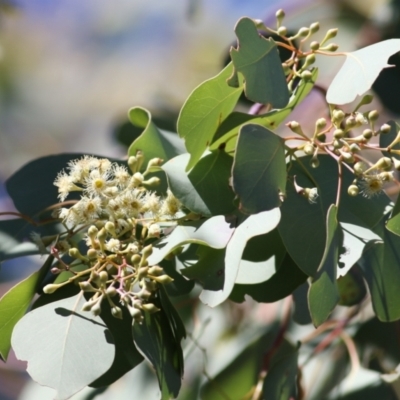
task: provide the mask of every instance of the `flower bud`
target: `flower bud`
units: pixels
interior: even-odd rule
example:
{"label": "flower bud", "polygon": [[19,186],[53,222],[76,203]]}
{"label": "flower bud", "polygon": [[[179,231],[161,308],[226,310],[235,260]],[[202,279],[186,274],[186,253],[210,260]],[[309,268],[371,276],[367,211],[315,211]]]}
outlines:
{"label": "flower bud", "polygon": [[348,194],[353,197],[357,196],[359,193],[359,189],[357,185],[356,185],[353,184],[348,187]]}
{"label": "flower bud", "polygon": [[393,157],[392,160],[394,169],[398,171],[400,171],[400,160],[397,160],[397,159]]}
{"label": "flower bud", "polygon": [[280,21],[282,21],[284,19],[285,15],[285,14],[284,10],[280,9],[276,12],[276,14],[275,15],[277,20]]}
{"label": "flower bud", "polygon": [[283,26],[280,26],[277,31],[278,35],[281,36],[286,37],[287,35],[287,28]]}
{"label": "flower bud", "polygon": [[156,265],[157,266],[154,266],[150,267],[148,271],[149,275],[158,276],[159,276],[164,273],[163,268],[162,268]]}
{"label": "flower bud", "polygon": [[83,290],[85,292],[95,292],[98,290],[92,286],[90,282],[85,281],[83,282],[79,282],[79,285],[82,291]]}
{"label": "flower bud", "polygon": [[368,113],[368,120],[374,122],[379,118],[379,112],[377,110],[373,110]]}
{"label": "flower bud", "polygon": [[315,64],[316,59],[315,54],[312,53],[312,54],[307,55],[305,59],[305,63],[303,67],[304,68],[305,68],[313,64],[314,62]]}
{"label": "flower bud", "polygon": [[340,47],[337,44],[333,43],[330,44],[324,48],[324,50],[333,52],[337,50]]}
{"label": "flower bud", "polygon": [[137,173],[134,173],[131,179],[134,187],[140,186],[143,182],[144,178],[142,174],[139,172],[135,172]]}
{"label": "flower bud", "polygon": [[324,118],[319,118],[316,122],[316,128],[319,130],[324,129],[326,127],[327,123],[326,119]]}
{"label": "flower bud", "polygon": [[160,184],[161,182],[160,178],[156,177],[151,177],[151,178],[142,182],[143,185],[152,186],[156,186]]}
{"label": "flower bud", "polygon": [[91,311],[95,317],[96,316],[97,316],[101,314],[101,301],[100,298],[98,302],[97,300],[97,303],[92,306]]}
{"label": "flower bud", "polygon": [[360,125],[367,124],[368,122],[364,115],[362,113],[358,113],[358,111],[355,115],[356,122]]}
{"label": "flower bud", "polygon": [[60,286],[61,285],[53,284],[46,284],[48,285],[44,286],[43,291],[46,294],[51,294],[55,292]]}
{"label": "flower bud", "polygon": [[160,311],[160,309],[153,304],[152,303],[142,304],[142,309],[146,311],[146,312],[153,313]]}
{"label": "flower bud", "polygon": [[144,247],[142,251],[143,258],[147,259],[152,253],[153,252],[153,248],[152,245],[147,245],[149,246]]}
{"label": "flower bud", "polygon": [[138,161],[136,157],[134,156],[130,156],[128,159],[128,165],[132,173],[135,173],[137,170],[137,163]]}
{"label": "flower bud", "polygon": [[315,151],[315,147],[311,144],[313,143],[306,143],[303,148],[304,153],[307,155],[313,155]]}
{"label": "flower bud", "polygon": [[332,120],[336,125],[340,125],[340,123],[344,120],[345,116],[345,113],[341,110],[339,109],[335,109],[332,113]]}
{"label": "flower bud", "polygon": [[159,283],[164,284],[168,284],[174,281],[170,276],[166,275],[162,275],[160,276],[152,278]]}
{"label": "flower bud", "polygon": [[346,128],[349,129],[350,129],[356,126],[357,124],[357,122],[354,116],[350,116],[346,119],[345,124]]}
{"label": "flower bud", "polygon": [[349,148],[352,153],[353,153],[361,151],[361,149],[358,145],[357,143],[352,143]]}
{"label": "flower bud", "polygon": [[131,263],[134,265],[138,265],[140,262],[142,258],[139,254],[134,254],[131,258]]}
{"label": "flower bud", "polygon": [[312,23],[310,26],[310,30],[312,34],[313,32],[313,34],[319,31],[320,27],[319,23],[317,22]]}
{"label": "flower bud", "polygon": [[103,284],[105,284],[109,278],[107,271],[104,271],[104,270],[99,273],[100,282]]}
{"label": "flower bud", "polygon": [[305,37],[309,35],[310,31],[311,30],[307,27],[304,27],[300,28],[297,34],[297,35],[301,37]]}
{"label": "flower bud", "polygon": [[317,51],[320,47],[320,46],[319,42],[315,41],[314,41],[310,43],[310,49],[313,51]]}
{"label": "flower bud", "polygon": [[371,139],[373,135],[373,131],[370,129],[365,129],[362,134],[363,137],[367,140]]}
{"label": "flower bud", "polygon": [[389,170],[391,169],[393,164],[392,165],[392,160],[388,157],[383,157],[379,159],[375,165],[378,168],[382,170]]}
{"label": "flower bud", "polygon": [[386,124],[383,124],[380,128],[379,132],[382,134],[386,134],[390,132],[391,128],[390,125]]}
{"label": "flower bud", "polygon": [[117,293],[117,291],[115,287],[113,286],[109,286],[106,290],[106,294],[110,297],[114,297]]}
{"label": "flower bud", "polygon": [[119,319],[123,319],[123,314],[121,308],[117,306],[115,306],[111,308],[111,312],[112,316]]}
{"label": "flower bud", "polygon": [[362,175],[367,169],[367,165],[363,162],[362,161],[360,162],[355,163],[353,167],[354,171],[357,175]]}
{"label": "flower bud", "polygon": [[113,236],[116,236],[115,225],[113,222],[109,221],[105,224],[104,229]]}
{"label": "flower bud", "polygon": [[308,81],[312,79],[312,73],[310,71],[306,70],[301,73],[301,78],[305,80],[306,81]]}
{"label": "flower bud", "polygon": [[144,267],[140,267],[138,271],[138,279],[140,280],[146,277],[147,277],[148,273],[148,271],[149,267],[145,266]]}
{"label": "flower bud", "polygon": [[98,255],[96,250],[92,248],[89,248],[87,252],[87,256],[89,259],[93,259],[97,257],[97,255]]}
{"label": "flower bud", "polygon": [[333,133],[333,137],[336,139],[340,139],[344,137],[344,131],[341,129],[336,129]]}

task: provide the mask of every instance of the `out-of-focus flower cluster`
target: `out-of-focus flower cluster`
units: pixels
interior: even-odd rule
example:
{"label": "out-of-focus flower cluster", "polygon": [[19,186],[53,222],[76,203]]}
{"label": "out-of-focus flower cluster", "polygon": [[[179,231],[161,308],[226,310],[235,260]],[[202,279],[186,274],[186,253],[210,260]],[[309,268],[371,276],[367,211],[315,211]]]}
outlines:
{"label": "out-of-focus flower cluster", "polygon": [[[100,315],[102,301],[106,299],[110,304],[112,315],[117,318],[122,318],[122,310],[116,303],[124,305],[129,311],[134,321],[142,322],[144,312],[155,312],[159,310],[152,302],[160,284],[170,283],[172,280],[159,265],[149,265],[148,259],[152,252],[152,246],[147,240],[162,236],[162,222],[171,223],[180,211],[180,203],[168,189],[166,198],[162,198],[148,188],[159,183],[159,178],[153,177],[146,179],[146,175],[163,162],[158,157],[149,161],[146,169],[143,173],[139,172],[143,162],[143,154],[139,153],[135,156],[128,159],[129,168],[109,160],[87,156],[70,162],[66,171],[60,172],[54,183],[58,188],[60,201],[64,202],[69,194],[74,191],[81,191],[81,198],[69,208],[63,207],[57,213],[67,230],[57,238],[57,242],[52,248],[51,252],[59,261],[52,269],[53,273],[69,272],[69,277],[44,286],[44,293],[52,293],[60,287],[73,282],[77,283],[85,293],[93,293],[83,307],[85,311],[91,311],[96,315]],[[67,254],[75,260],[67,265],[61,256]],[[81,247],[77,243],[77,237],[79,242],[83,241],[86,254],[81,253]]]}

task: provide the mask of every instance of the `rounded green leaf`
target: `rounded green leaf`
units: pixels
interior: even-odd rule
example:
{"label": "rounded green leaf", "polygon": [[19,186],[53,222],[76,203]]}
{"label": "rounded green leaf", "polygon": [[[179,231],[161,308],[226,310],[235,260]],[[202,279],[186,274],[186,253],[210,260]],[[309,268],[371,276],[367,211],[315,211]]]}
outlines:
{"label": "rounded green leaf", "polygon": [[265,104],[269,103],[274,108],[284,108],[287,104],[289,100],[289,93],[285,76],[276,44],[272,39],[266,39],[258,33],[257,27],[252,19],[246,17],[240,19],[235,26],[235,31],[238,41],[238,49],[232,48],[230,52],[235,69],[231,79],[235,80],[237,72],[243,74],[245,83],[245,93],[247,98],[254,102]]}
{"label": "rounded green leaf", "polygon": [[15,327],[12,337],[12,346],[18,359],[28,362],[28,371],[32,378],[40,384],[56,390],[55,399],[61,400],[67,399],[88,385],[108,370],[113,362],[115,350],[113,338],[101,318],[80,310],[86,300],[81,293],[75,296],[51,303],[31,311],[22,318]]}
{"label": "rounded green leaf", "polygon": [[189,170],[194,166],[211,143],[213,137],[219,126],[231,112],[234,108],[243,90],[241,83],[238,87],[230,87],[226,82],[233,70],[232,64],[230,64],[215,77],[204,82],[196,88],[194,90],[184,104],[181,110],[178,121],[178,132],[180,137],[184,138],[186,147],[191,156],[188,164],[185,170]]}
{"label": "rounded green leaf", "polygon": [[239,134],[233,167],[232,176],[233,189],[238,196],[240,201],[240,208],[243,213],[254,214],[263,211],[267,211],[279,206],[281,202],[281,197],[285,194],[286,178],[286,166],[283,140],[269,130],[258,125],[249,124],[242,127]]}
{"label": "rounded green leaf", "polygon": [[138,150],[143,151],[144,157],[143,169],[145,168],[149,160],[153,158],[160,158],[164,160],[169,160],[177,155],[185,152],[185,147],[183,142],[176,133],[159,130],[154,124],[151,119],[151,113],[147,110],[141,107],[134,107],[129,110],[128,115],[131,122],[137,128],[142,129],[142,133],[140,135],[130,146],[128,150],[128,156],[134,156]]}

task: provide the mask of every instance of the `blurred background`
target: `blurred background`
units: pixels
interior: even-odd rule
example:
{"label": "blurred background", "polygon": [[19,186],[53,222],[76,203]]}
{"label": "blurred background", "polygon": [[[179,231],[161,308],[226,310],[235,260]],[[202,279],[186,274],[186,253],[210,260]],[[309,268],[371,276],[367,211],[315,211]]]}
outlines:
{"label": "blurred background", "polygon": [[[160,1],[138,0],[67,0],[12,0],[0,2],[0,211],[12,210],[13,206],[4,189],[4,181],[27,162],[41,156],[64,152],[81,152],[123,158],[127,151],[115,138],[127,121],[127,112],[130,107],[139,105],[148,108],[163,126],[172,130],[180,107],[193,88],[220,71],[230,46],[235,43],[234,25],[241,16],[263,19],[271,26],[275,26],[275,11],[280,7],[286,11],[287,17],[284,24],[294,31],[317,20],[321,25],[321,37],[329,28],[340,27],[339,36],[335,40],[345,52],[390,37],[398,37],[399,2],[382,0],[315,1],[307,0],[282,1],[268,0],[166,0]],[[208,330],[199,337],[210,347],[216,344],[209,338],[219,338],[235,319],[249,318],[260,326],[273,318],[282,305],[261,305],[257,307],[245,303],[239,306],[227,305],[228,310],[208,310],[199,306],[197,317],[201,327]],[[7,364],[0,362],[0,400],[44,400],[52,398],[52,392],[30,382],[23,363],[18,363],[12,354]],[[124,386],[123,380],[101,398],[157,398],[157,385],[145,365],[134,370]],[[23,272],[15,262],[4,265],[0,275],[0,294],[37,265],[38,259],[30,258],[25,261]],[[380,92],[376,104],[386,117],[398,114],[398,102],[393,100],[397,81],[400,90],[399,70],[391,69],[392,92],[387,94]],[[311,115],[312,123],[321,116],[320,94],[315,93],[299,113],[304,120]],[[325,60],[320,76],[320,85],[327,85],[343,61],[336,56]],[[202,352],[198,349],[198,358],[192,355],[187,362],[188,374],[194,376],[202,371]],[[218,360],[208,366],[210,374],[219,369]],[[91,398],[91,391],[73,397],[77,399]],[[220,354],[222,360],[227,350],[223,348]]]}

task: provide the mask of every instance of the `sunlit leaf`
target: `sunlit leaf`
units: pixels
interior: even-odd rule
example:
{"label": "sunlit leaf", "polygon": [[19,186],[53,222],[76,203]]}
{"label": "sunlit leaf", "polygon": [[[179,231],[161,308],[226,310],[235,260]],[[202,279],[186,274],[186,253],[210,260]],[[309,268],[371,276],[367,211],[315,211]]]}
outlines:
{"label": "sunlit leaf", "polygon": [[258,125],[249,124],[242,127],[239,135],[233,167],[232,176],[233,189],[238,196],[240,201],[240,208],[243,213],[254,214],[263,211],[267,211],[279,206],[281,202],[280,198],[284,195],[286,183],[286,166],[283,140],[269,130]]}
{"label": "sunlit leaf", "polygon": [[113,338],[101,318],[86,312],[80,312],[85,299],[81,293],[76,296],[57,301],[36,309],[28,313],[17,323],[12,336],[12,346],[18,359],[27,361],[29,373],[35,381],[42,385],[50,387],[56,390],[55,399],[60,400],[66,399],[85,387],[107,371],[113,362],[115,349]]}
{"label": "sunlit leaf", "polygon": [[186,147],[191,156],[188,164],[185,170],[190,170],[197,162],[210,144],[215,133],[219,126],[231,112],[235,106],[241,94],[243,89],[241,84],[236,88],[229,86],[225,80],[231,75],[233,68],[231,63],[223,70],[217,76],[206,81],[197,87],[191,94],[184,104],[181,110],[178,122],[178,132],[180,137],[184,138]]}
{"label": "sunlit leaf", "polygon": [[209,219],[184,222],[177,226],[170,235],[153,244],[153,252],[148,259],[150,265],[154,265],[160,262],[163,258],[174,250],[183,245],[189,243],[196,243],[214,248],[225,248],[235,229],[235,220],[222,216],[216,216]]}
{"label": "sunlit leaf", "polygon": [[200,298],[203,302],[211,307],[215,307],[228,298],[235,284],[242,256],[247,243],[252,237],[265,234],[273,230],[277,225],[280,219],[280,212],[279,207],[275,209],[252,215],[245,219],[235,230],[229,242],[226,247],[224,278],[224,285],[222,290],[205,290],[201,293]]}
{"label": "sunlit leaf", "polygon": [[132,107],[129,111],[128,115],[131,122],[134,126],[142,130],[141,134],[130,146],[128,152],[128,156],[134,156],[138,150],[143,151],[144,157],[143,168],[145,168],[149,160],[153,158],[160,158],[166,161],[186,151],[184,144],[177,134],[170,132],[159,130],[152,121],[151,113],[147,110],[141,107]]}
{"label": "sunlit leaf", "polygon": [[312,72],[312,76],[310,80],[301,79],[293,93],[287,106],[282,109],[275,109],[260,115],[254,115],[238,112],[232,112],[222,123],[218,129],[213,139],[213,142],[210,147],[211,150],[217,149],[221,146],[225,146],[225,150],[228,152],[235,150],[238,133],[242,125],[249,123],[257,124],[269,129],[273,130],[279,126],[302,101],[303,101],[313,88],[318,76],[318,69],[314,68]]}
{"label": "sunlit leaf", "polygon": [[272,39],[266,39],[258,33],[257,28],[253,20],[245,17],[240,19],[235,26],[235,32],[238,39],[238,49],[232,48],[230,52],[235,69],[234,75],[238,72],[243,74],[245,82],[245,93],[247,98],[254,102],[265,104],[269,103],[274,108],[284,108],[287,104],[289,100],[289,93],[285,76],[276,44]]}
{"label": "sunlit leaf", "polygon": [[328,89],[326,98],[328,103],[341,105],[349,103],[356,99],[357,95],[361,96],[371,88],[382,69],[391,66],[386,63],[390,56],[400,51],[400,39],[389,39],[366,47],[356,51],[344,53],[346,57],[346,60],[333,80]]}
{"label": "sunlit leaf", "polygon": [[53,257],[49,256],[42,268],[23,280],[13,287],[2,296],[0,300],[0,354],[3,359],[6,360],[11,346],[11,337],[14,327],[17,323],[24,315],[33,299],[41,282],[52,263]]}
{"label": "sunlit leaf", "polygon": [[[293,293],[295,289],[306,281],[308,276],[300,270],[288,254],[286,256],[277,268],[276,272],[267,280],[263,282],[254,284],[238,284],[236,283],[229,298],[234,301],[239,302],[245,301],[245,295],[251,296],[255,301],[259,302],[272,303],[284,298]],[[243,259],[240,266],[242,266]]]}
{"label": "sunlit leaf", "polygon": [[326,228],[326,243],[324,253],[316,275],[311,284],[308,296],[310,311],[313,323],[317,327],[323,323],[329,316],[339,301],[339,294],[336,282],[337,273],[336,269],[338,264],[340,249],[342,245],[342,234],[340,226],[337,220],[337,215],[338,209],[334,204],[328,209]]}

